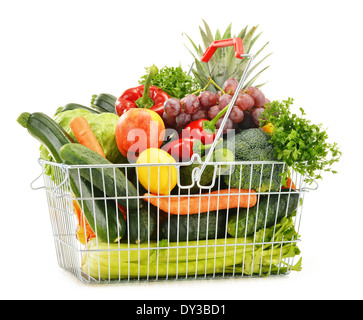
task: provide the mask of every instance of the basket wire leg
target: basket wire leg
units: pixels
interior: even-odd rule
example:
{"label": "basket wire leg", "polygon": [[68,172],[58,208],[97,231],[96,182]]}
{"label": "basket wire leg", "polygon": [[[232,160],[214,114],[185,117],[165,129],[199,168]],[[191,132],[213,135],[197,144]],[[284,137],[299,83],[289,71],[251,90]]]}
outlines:
{"label": "basket wire leg", "polygon": [[[59,266],[64,269],[66,268],[66,254],[63,246],[62,245],[60,237],[62,233],[63,225],[62,219],[60,215],[59,214],[59,208],[58,210],[59,203],[59,199],[55,197],[53,191],[51,191],[49,195],[51,199],[51,202],[54,222],[56,227],[55,240],[58,253],[57,255],[59,259]],[[54,169],[54,176],[56,185],[58,184],[59,180],[59,169],[58,167]]]}
{"label": "basket wire leg", "polygon": [[51,197],[51,192],[49,191],[51,188],[50,178],[48,176],[44,175],[43,177],[45,186],[47,203],[48,204],[50,221],[51,222],[52,232],[54,236],[54,240],[56,252],[56,256],[58,264],[61,268],[62,264],[61,257],[62,257],[61,250],[56,239],[56,234],[58,234],[58,225],[56,222],[55,214],[55,210],[53,205],[53,201]]}
{"label": "basket wire leg", "polygon": [[[51,204],[52,218],[53,223],[55,227],[54,238],[57,251],[58,263],[61,268],[66,269],[68,264],[67,263],[67,253],[65,248],[62,242],[62,236],[64,233],[64,226],[63,215],[61,212],[60,198],[56,197],[55,189],[47,192],[50,199]],[[61,180],[61,175],[59,167],[54,167],[54,174],[55,184],[58,186]]]}

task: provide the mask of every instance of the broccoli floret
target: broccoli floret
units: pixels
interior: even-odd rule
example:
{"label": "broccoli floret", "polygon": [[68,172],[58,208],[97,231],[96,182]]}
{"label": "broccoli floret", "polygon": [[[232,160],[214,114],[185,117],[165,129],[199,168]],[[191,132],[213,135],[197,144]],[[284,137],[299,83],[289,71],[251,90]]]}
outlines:
{"label": "broccoli floret", "polygon": [[[253,189],[260,192],[277,191],[280,189],[282,179],[281,174],[284,166],[281,164],[252,164],[248,165],[236,166],[230,176],[225,176],[224,178],[226,183],[232,188]],[[235,157],[236,161],[277,161],[276,156],[275,158],[273,145],[269,141],[271,136],[260,129],[248,129],[239,133],[227,141],[225,146],[235,153]]]}

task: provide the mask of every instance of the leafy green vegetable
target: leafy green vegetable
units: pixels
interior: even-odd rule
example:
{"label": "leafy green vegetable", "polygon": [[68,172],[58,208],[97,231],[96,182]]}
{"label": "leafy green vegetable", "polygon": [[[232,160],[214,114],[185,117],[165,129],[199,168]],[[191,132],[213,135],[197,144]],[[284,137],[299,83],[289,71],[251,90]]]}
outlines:
{"label": "leafy green vegetable", "polygon": [[70,134],[74,141],[77,141],[70,127],[70,124],[71,120],[77,116],[82,116],[86,118],[88,117],[92,117],[94,115],[90,111],[82,109],[73,109],[75,110],[70,110],[58,113],[53,117],[56,122],[69,134]]}
{"label": "leafy green vegetable", "polygon": [[106,157],[110,162],[115,163],[128,163],[127,159],[121,154],[117,146],[116,140],[115,136],[116,128],[119,118],[116,114],[110,113],[93,114],[87,119],[91,128],[102,148],[104,152]]}
{"label": "leafy green vegetable", "polygon": [[327,141],[328,137],[327,132],[322,129],[322,125],[316,125],[311,123],[311,121],[304,118],[306,114],[304,110],[300,107],[301,117],[291,112],[290,108],[294,101],[291,97],[287,100],[279,101],[274,101],[268,104],[265,110],[260,117],[261,128],[266,123],[270,123],[275,127],[272,135],[270,141],[274,148],[277,159],[285,162],[290,167],[301,174],[310,176],[306,182],[312,182],[313,180],[322,179],[322,173],[327,172],[338,173],[332,169],[332,165],[340,160],[342,153],[339,149],[337,143],[330,143]]}
{"label": "leafy green vegetable", "polygon": [[[187,95],[199,90],[200,86],[194,78],[186,73],[181,67],[168,67],[166,66],[159,71],[159,73],[152,79],[152,84],[167,93],[173,98],[181,99]],[[144,68],[146,69],[146,74],[140,78],[139,84],[145,84],[148,74],[148,68]]]}

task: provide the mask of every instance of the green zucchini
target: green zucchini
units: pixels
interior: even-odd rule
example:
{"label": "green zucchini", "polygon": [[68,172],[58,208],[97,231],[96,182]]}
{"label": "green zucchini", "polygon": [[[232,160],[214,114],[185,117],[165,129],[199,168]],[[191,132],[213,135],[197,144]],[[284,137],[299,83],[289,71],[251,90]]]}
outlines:
{"label": "green zucchini", "polygon": [[225,211],[213,212],[188,215],[170,215],[170,217],[164,220],[161,227],[161,235],[162,239],[167,239],[171,242],[184,241],[191,241],[211,239],[225,237],[227,224]]}
{"label": "green zucchini", "polygon": [[117,114],[115,106],[117,99],[116,97],[110,94],[104,93],[100,93],[102,94],[94,95],[92,97],[91,106],[95,109],[102,113],[106,112],[107,113],[112,113]]}
{"label": "green zucchini", "polygon": [[99,114],[100,112],[96,110],[76,103],[69,103],[64,106],[57,109],[55,115],[55,116],[62,112],[72,110],[79,109],[86,110],[94,114]]}
{"label": "green zucchini", "polygon": [[260,196],[257,204],[253,207],[248,209],[242,208],[239,209],[239,213],[237,216],[237,209],[230,209],[230,215],[228,223],[228,232],[231,237],[241,237],[250,236],[262,229],[272,227],[284,217],[290,217],[297,209],[300,197],[298,193],[286,193],[283,189],[281,194],[262,195]]}
{"label": "green zucchini", "polygon": [[18,117],[17,122],[25,128],[27,129],[29,134],[36,139],[43,145],[47,148],[49,152],[57,163],[62,163],[62,160],[59,154],[60,149],[64,145],[74,141],[63,128],[47,115],[43,113],[34,113],[32,114],[25,112]]}
{"label": "green zucchini", "polygon": [[[119,240],[125,235],[126,229],[126,224],[123,218],[122,212],[117,207],[115,201],[111,200],[105,200],[103,192],[94,187],[87,181],[79,176],[77,171],[69,169],[69,180],[72,191],[88,222],[92,229],[100,240],[104,242],[115,242]],[[73,141],[60,125],[48,116],[42,113],[22,113],[17,120],[23,127],[27,128],[29,133],[36,139],[46,147],[56,162],[62,163],[60,151],[63,146]]]}
{"label": "green zucchini", "polygon": [[[150,216],[146,205],[142,202],[140,206],[137,197],[137,188],[129,181],[128,181],[122,171],[117,168],[107,166],[113,164],[92,150],[80,144],[66,144],[61,148],[60,153],[62,160],[69,165],[89,165],[93,168],[79,168],[78,171],[80,176],[87,181],[106,194],[110,198],[117,198],[117,203],[129,209],[127,229],[128,231],[128,237],[131,243],[142,243],[148,240],[154,232],[155,228],[156,213],[150,205]],[[107,167],[97,167],[97,165],[104,165]],[[127,198],[132,197],[131,200]]]}

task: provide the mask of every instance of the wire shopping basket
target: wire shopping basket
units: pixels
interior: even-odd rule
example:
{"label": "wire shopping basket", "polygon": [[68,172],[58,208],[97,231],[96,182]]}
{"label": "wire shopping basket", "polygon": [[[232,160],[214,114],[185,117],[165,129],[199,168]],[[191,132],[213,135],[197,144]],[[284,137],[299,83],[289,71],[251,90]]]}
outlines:
{"label": "wire shopping basket", "polygon": [[[295,261],[300,253],[298,245],[304,194],[311,189],[306,185],[306,177],[287,167],[284,162],[262,161],[245,162],[233,161],[214,161],[213,154],[218,148],[218,142],[223,133],[223,128],[231,111],[230,106],[210,150],[203,161],[198,154],[194,154],[189,162],[164,164],[67,165],[41,160],[42,172],[59,266],[73,274],[86,283],[108,283],[128,281],[141,281],[203,279],[250,277],[260,277],[289,274],[293,270],[300,270],[301,260]],[[248,59],[247,66],[230,105],[233,106],[242,87],[253,56],[243,53],[243,44],[237,40],[215,41],[201,60],[208,61],[218,47],[234,45],[236,49],[236,57]],[[147,178],[147,186],[153,185],[157,190],[170,186],[171,194],[152,193],[140,183],[140,174]],[[283,173],[288,170],[290,183],[284,188]],[[173,172],[177,178],[173,185]]]}

